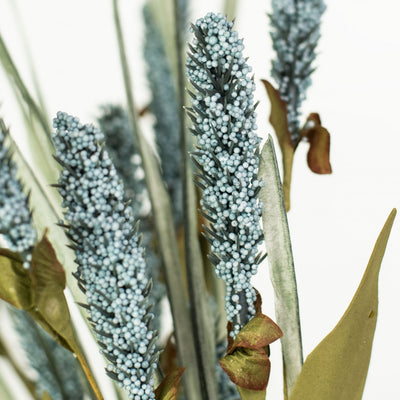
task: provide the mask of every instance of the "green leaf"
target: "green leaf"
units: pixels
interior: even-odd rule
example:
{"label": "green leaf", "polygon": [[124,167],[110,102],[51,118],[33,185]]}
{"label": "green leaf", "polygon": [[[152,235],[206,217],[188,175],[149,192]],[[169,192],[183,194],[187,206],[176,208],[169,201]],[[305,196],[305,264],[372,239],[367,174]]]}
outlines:
{"label": "green leaf", "polygon": [[[45,233],[41,240],[34,248],[32,255],[30,274],[32,282],[32,291],[35,305],[37,309],[33,315],[38,321],[58,342],[71,351],[75,352],[79,352],[74,333],[67,303],[64,294],[64,290],[66,285],[65,272],[57,257],[53,247],[49,241]],[[39,313],[40,317],[36,314]]]}
{"label": "green leaf", "polygon": [[270,371],[270,362],[268,354],[268,345],[283,336],[280,328],[268,317],[260,313],[258,313],[242,328],[229,348],[227,354],[219,361],[222,368],[228,375],[231,380],[240,388],[248,389],[242,392],[249,397],[242,397],[243,400],[252,398],[254,391],[265,393],[268,382]]}
{"label": "green leaf", "polygon": [[177,368],[166,376],[158,387],[155,391],[156,400],[176,400],[177,396],[178,389],[178,385],[185,370],[185,368]]}
{"label": "green leaf", "polygon": [[262,80],[267,92],[271,104],[271,108],[269,121],[273,127],[279,143],[282,154],[283,170],[283,190],[286,208],[288,212],[290,208],[290,192],[293,161],[295,148],[292,142],[288,126],[287,115],[287,108],[286,103],[282,100],[278,91],[266,80]]}
{"label": "green leaf", "polygon": [[0,298],[17,308],[22,309],[29,309],[33,307],[30,277],[29,276],[28,270],[24,269],[22,260],[18,254],[5,249],[0,249],[0,269],[1,273],[0,286]]}
{"label": "green leaf", "polygon": [[259,197],[263,204],[262,218],[264,235],[270,270],[270,278],[274,288],[275,300],[275,310],[277,322],[283,333],[281,341],[283,361],[284,381],[284,394],[285,400],[291,391],[301,370],[303,362],[303,356],[300,321],[297,287],[291,243],[283,192],[272,138],[269,136],[261,152],[258,178],[265,183],[260,192]]}
{"label": "green leaf", "polygon": [[396,214],[395,208],[389,216],[378,238],[361,282],[348,308],[337,325],[323,340],[306,359],[301,373],[289,398],[291,400],[336,400],[340,399],[347,400],[360,400],[362,396],[367,375],[377,318],[378,302],[378,280],[380,268],[393,222]]}

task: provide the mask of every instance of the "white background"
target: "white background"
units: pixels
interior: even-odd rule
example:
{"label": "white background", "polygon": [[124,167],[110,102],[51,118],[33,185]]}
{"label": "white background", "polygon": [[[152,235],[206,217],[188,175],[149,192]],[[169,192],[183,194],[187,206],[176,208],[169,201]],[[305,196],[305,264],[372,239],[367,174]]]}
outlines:
{"label": "white background", "polygon": [[[400,4],[395,0],[326,0],[328,8],[323,18],[322,31],[313,83],[303,107],[304,114],[319,112],[323,123],[331,133],[331,159],[333,174],[329,176],[318,176],[309,171],[305,161],[307,145],[302,143],[295,156],[292,190],[292,209],[289,214],[300,300],[304,350],[306,356],[334,326],[345,310],[360,280],[379,232],[391,208],[400,206],[400,171],[399,158],[400,136],[399,118],[400,70]],[[125,103],[110,0],[14,0],[20,7],[25,28],[48,108],[52,117],[59,109],[78,116],[83,122],[94,121],[100,104],[107,102]],[[380,309],[370,369],[363,399],[367,400],[400,398],[398,380],[400,375],[399,320],[400,290],[400,220],[395,222],[380,275]],[[258,88],[256,96],[261,102],[258,111],[259,136],[274,132],[268,122],[269,102],[259,79],[270,79],[270,62],[273,54],[269,37],[266,12],[270,10],[269,1],[241,1],[236,26],[245,44],[245,53],[254,69]],[[135,95],[139,106],[145,105],[149,99],[140,50],[142,42],[141,1],[121,1],[124,26],[133,75]],[[26,60],[10,4],[14,1],[0,0],[0,30],[24,78],[32,87]],[[22,119],[2,71],[0,77],[0,112],[26,151]],[[267,399],[281,399],[281,372],[279,343],[272,346],[272,370]],[[274,318],[273,297],[266,266],[259,274],[255,283],[263,295],[265,313]],[[221,1],[192,1],[191,12],[193,21],[209,11],[221,11]]]}

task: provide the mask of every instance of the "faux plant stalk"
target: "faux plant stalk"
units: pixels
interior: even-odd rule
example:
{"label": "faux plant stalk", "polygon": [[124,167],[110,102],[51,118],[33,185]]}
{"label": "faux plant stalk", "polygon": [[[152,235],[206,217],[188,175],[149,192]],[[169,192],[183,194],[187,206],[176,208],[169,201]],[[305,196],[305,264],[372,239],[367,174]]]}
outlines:
{"label": "faux plant stalk", "polygon": [[187,63],[187,74],[197,94],[191,93],[192,106],[188,111],[193,123],[192,132],[197,138],[197,150],[192,153],[192,157],[200,172],[197,183],[203,190],[201,202],[203,214],[208,220],[210,224],[204,227],[211,246],[210,260],[215,265],[217,275],[226,282],[226,306],[227,318],[233,325],[232,336],[236,335],[255,313],[254,303],[256,299],[256,293],[250,281],[263,257],[256,250],[263,237],[260,222],[262,206],[256,198],[262,183],[257,179],[258,165],[257,148],[260,140],[255,131],[256,127],[253,96],[255,85],[253,79],[248,76],[251,71],[242,54],[243,45],[236,32],[232,30],[233,23],[220,14],[210,13],[191,26],[195,36],[192,43]]}
{"label": "faux plant stalk", "polygon": [[56,158],[63,168],[57,185],[66,209],[65,216],[67,224],[63,224],[67,230],[75,251],[78,266],[75,276],[87,299],[86,307],[90,316],[89,320],[92,325],[103,354],[110,362],[107,367],[107,373],[128,391],[130,399],[154,399],[152,375],[157,361],[156,345],[157,333],[148,328],[152,317],[148,300],[151,284],[146,278],[144,251],[141,245],[131,208],[124,203],[124,190],[113,165],[102,143],[104,139],[102,132],[90,125],[82,125],[77,118],[59,112],[54,120],[55,133],[53,139],[56,150]]}
{"label": "faux plant stalk", "polygon": [[320,35],[320,25],[321,17],[326,7],[323,0],[272,0],[272,13],[270,17],[272,27],[271,34],[272,41],[277,57],[272,63],[272,75],[278,83],[281,97],[287,104],[288,121],[292,142],[295,146],[299,140],[300,130],[299,116],[302,102],[305,98],[306,92],[311,83],[311,75],[314,69],[312,64],[316,57],[316,49]]}

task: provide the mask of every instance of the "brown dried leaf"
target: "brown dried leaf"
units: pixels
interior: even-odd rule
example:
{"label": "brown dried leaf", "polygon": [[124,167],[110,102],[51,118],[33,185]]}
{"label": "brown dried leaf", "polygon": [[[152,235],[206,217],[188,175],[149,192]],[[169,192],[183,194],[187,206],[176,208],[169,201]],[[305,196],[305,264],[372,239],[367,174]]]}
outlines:
{"label": "brown dried leaf", "polygon": [[178,385],[183,374],[186,368],[177,368],[166,376],[157,388],[156,387],[155,394],[156,400],[176,400],[178,389]]}
{"label": "brown dried leaf", "polygon": [[282,154],[283,172],[283,183],[282,183],[286,208],[288,212],[290,208],[290,191],[293,160],[295,148],[292,142],[288,126],[287,115],[287,110],[286,103],[282,100],[278,91],[273,87],[271,83],[266,80],[262,80],[267,92],[271,105],[270,117],[269,120],[275,131]]}
{"label": "brown dried leaf", "polygon": [[239,387],[250,390],[246,392],[250,397],[242,397],[242,399],[252,399],[252,391],[265,391],[267,386],[270,372],[269,349],[269,344],[281,337],[282,333],[278,326],[268,317],[259,313],[248,322],[238,334],[229,349],[228,354],[220,360],[220,365],[234,383]]}
{"label": "brown dried leaf", "polygon": [[330,135],[326,128],[321,125],[320,117],[318,113],[311,113],[308,117],[304,127],[301,132],[301,138],[306,138],[310,144],[310,148],[307,157],[308,166],[314,173],[321,174],[331,174],[332,170],[330,162]]}

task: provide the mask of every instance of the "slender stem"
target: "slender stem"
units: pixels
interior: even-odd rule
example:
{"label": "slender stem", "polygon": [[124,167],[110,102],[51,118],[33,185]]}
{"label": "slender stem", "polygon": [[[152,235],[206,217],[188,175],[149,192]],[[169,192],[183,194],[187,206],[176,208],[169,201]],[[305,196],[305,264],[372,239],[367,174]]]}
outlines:
{"label": "slender stem", "polygon": [[202,394],[204,400],[217,399],[215,365],[215,349],[214,330],[209,317],[210,313],[206,299],[207,295],[202,257],[198,238],[196,204],[196,194],[194,188],[193,179],[188,158],[188,136],[185,127],[185,113],[184,109],[185,101],[185,89],[182,55],[181,31],[178,0],[174,0],[175,38],[177,61],[178,85],[178,96],[180,127],[181,173],[183,185],[184,230],[185,238],[185,255],[188,287],[191,309],[191,319],[194,335],[196,351],[196,358],[200,375],[200,384],[203,389]]}
{"label": "slender stem", "polygon": [[178,350],[179,361],[186,369],[184,376],[185,393],[188,400],[201,399],[201,389],[199,383],[199,371],[195,361],[196,355],[194,344],[193,331],[190,320],[187,297],[183,289],[184,287],[177,243],[175,236],[174,225],[169,197],[163,184],[157,160],[144,139],[138,130],[136,114],[132,90],[132,85],[128,65],[118,8],[118,0],[113,0],[114,17],[127,100],[129,119],[142,160],[147,185],[154,215],[154,219],[158,237],[158,241],[163,259],[164,271],[174,324]]}
{"label": "slender stem", "polygon": [[104,399],[97,385],[88,365],[85,359],[82,354],[78,352],[76,355],[79,362],[92,389],[98,400],[104,400]]}

